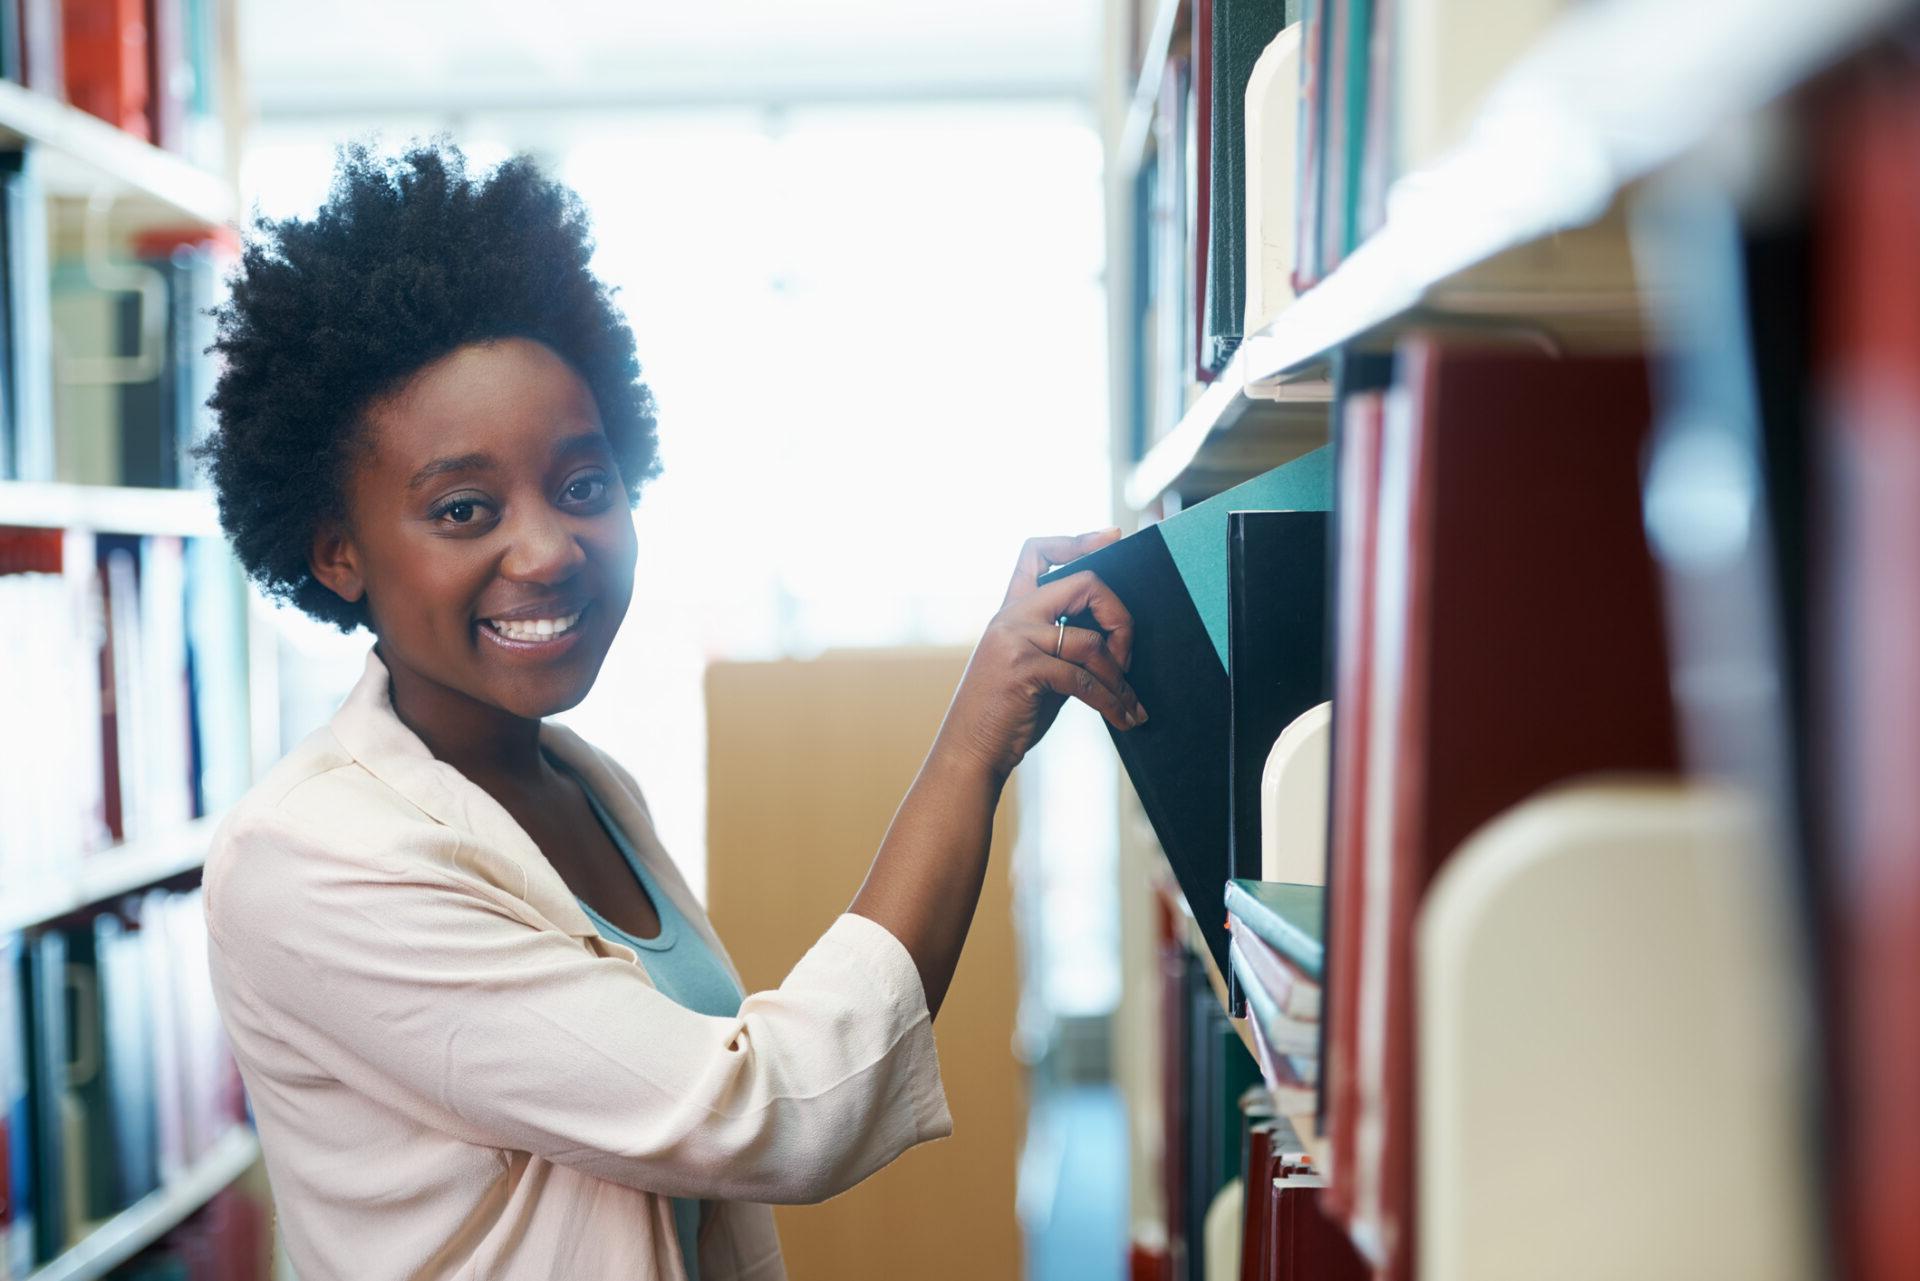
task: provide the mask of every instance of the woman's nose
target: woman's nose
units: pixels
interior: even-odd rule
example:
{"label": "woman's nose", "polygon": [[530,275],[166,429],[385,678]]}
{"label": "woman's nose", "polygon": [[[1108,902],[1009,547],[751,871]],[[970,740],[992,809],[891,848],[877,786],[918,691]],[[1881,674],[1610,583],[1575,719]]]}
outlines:
{"label": "woman's nose", "polygon": [[586,551],[563,514],[547,510],[522,513],[514,517],[508,547],[501,566],[502,576],[514,581],[539,582],[559,582],[571,577],[586,562]]}

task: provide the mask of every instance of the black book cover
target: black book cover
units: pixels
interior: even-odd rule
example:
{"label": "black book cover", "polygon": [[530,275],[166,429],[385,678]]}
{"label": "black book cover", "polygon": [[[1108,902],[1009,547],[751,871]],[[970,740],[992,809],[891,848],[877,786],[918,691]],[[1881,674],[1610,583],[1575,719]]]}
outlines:
{"label": "black book cover", "polygon": [[[1320,449],[1040,577],[1042,584],[1091,569],[1125,605],[1135,625],[1129,680],[1150,720],[1127,732],[1108,731],[1222,975],[1229,971],[1224,890],[1229,876],[1230,806],[1230,689],[1228,679],[1228,523],[1230,512],[1243,509],[1327,511],[1331,492],[1331,450]],[[1090,613],[1069,620],[1072,627],[1096,627]]]}
{"label": "black book cover", "polygon": [[[1330,699],[1328,604],[1328,513],[1309,511],[1242,511],[1229,514],[1229,879],[1262,880],[1261,787],[1266,761],[1282,731],[1303,713]],[[1227,972],[1235,1015],[1245,1012],[1230,966]]]}

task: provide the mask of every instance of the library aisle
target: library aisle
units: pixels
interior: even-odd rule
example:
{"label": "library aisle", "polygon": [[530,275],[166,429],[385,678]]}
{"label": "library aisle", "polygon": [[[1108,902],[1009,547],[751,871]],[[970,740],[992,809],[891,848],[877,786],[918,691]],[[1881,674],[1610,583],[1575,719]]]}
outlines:
{"label": "library aisle", "polygon": [[201,873],[220,823],[272,765],[327,721],[361,673],[373,637],[307,619],[247,578],[194,451],[214,431],[215,325],[254,220],[312,216],[344,143],[451,139],[479,173],[522,153],[576,192],[656,406],[663,471],[638,504],[635,601],[590,696],[555,716],[641,781],[651,824],[752,991],[773,991],[847,906],[921,764],[1024,537],[1120,525],[1124,537],[1042,581],[1093,569],[1135,617],[1127,677],[1151,719],[1121,734],[1070,702],[1000,797],[985,888],[934,1042],[954,1129],[823,1203],[777,1207],[786,1276],[1124,1281],[1908,1281],[1920,1277],[1920,483],[1920,2],[1899,0],[970,0],[513,6],[446,0],[284,0],[20,0],[0,6],[0,894],[0,1281],[300,1281],[299,1250],[211,984]]}

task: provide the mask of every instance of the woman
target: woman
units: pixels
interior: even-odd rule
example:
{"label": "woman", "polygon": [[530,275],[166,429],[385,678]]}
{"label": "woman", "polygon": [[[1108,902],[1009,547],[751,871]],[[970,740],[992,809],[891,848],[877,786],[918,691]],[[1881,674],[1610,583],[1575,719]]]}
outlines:
{"label": "woman", "polygon": [[[1002,608],[985,630],[922,768],[850,906],[774,991],[745,994],[710,924],[658,843],[640,789],[621,766],[548,717],[585,697],[629,606],[637,548],[630,508],[656,467],[653,417],[628,328],[590,271],[586,220],[573,196],[518,159],[480,180],[444,145],[388,162],[347,148],[326,206],[312,219],[260,224],[219,318],[218,430],[206,444],[224,526],[254,580],[317,617],[376,636],[363,676],[336,715],[271,770],[219,826],[204,875],[215,988],[258,1124],[286,1245],[303,1281],[415,1277],[760,1279],[784,1276],[768,1203],[822,1200],[951,1127],[930,1029],[956,967],[985,869],[991,818],[1007,776],[1072,695],[1124,729],[1145,718],[1124,677],[1132,633],[1127,613],[1091,573],[1036,588],[1037,573],[1106,544],[1118,531],[1028,543]],[[1087,612],[1099,630],[1055,621]]]}

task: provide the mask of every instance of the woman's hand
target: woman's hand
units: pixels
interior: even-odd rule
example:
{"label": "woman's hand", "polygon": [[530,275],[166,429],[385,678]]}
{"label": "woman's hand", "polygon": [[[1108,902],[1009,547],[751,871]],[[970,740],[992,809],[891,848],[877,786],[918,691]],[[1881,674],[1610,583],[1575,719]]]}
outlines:
{"label": "woman's hand", "polygon": [[[1117,528],[1068,537],[1031,539],[1025,544],[1002,606],[977,644],[943,724],[935,748],[963,753],[985,766],[996,783],[1003,783],[1031,747],[1045,734],[1068,696],[1093,706],[1115,729],[1128,730],[1147,718],[1123,674],[1130,663],[1133,629],[1129,612],[1095,574],[1087,570],[1040,588],[1035,580],[1051,566],[1069,562],[1114,542],[1121,534]],[[1057,619],[1091,611],[1101,631],[1068,626],[1062,635]]]}

